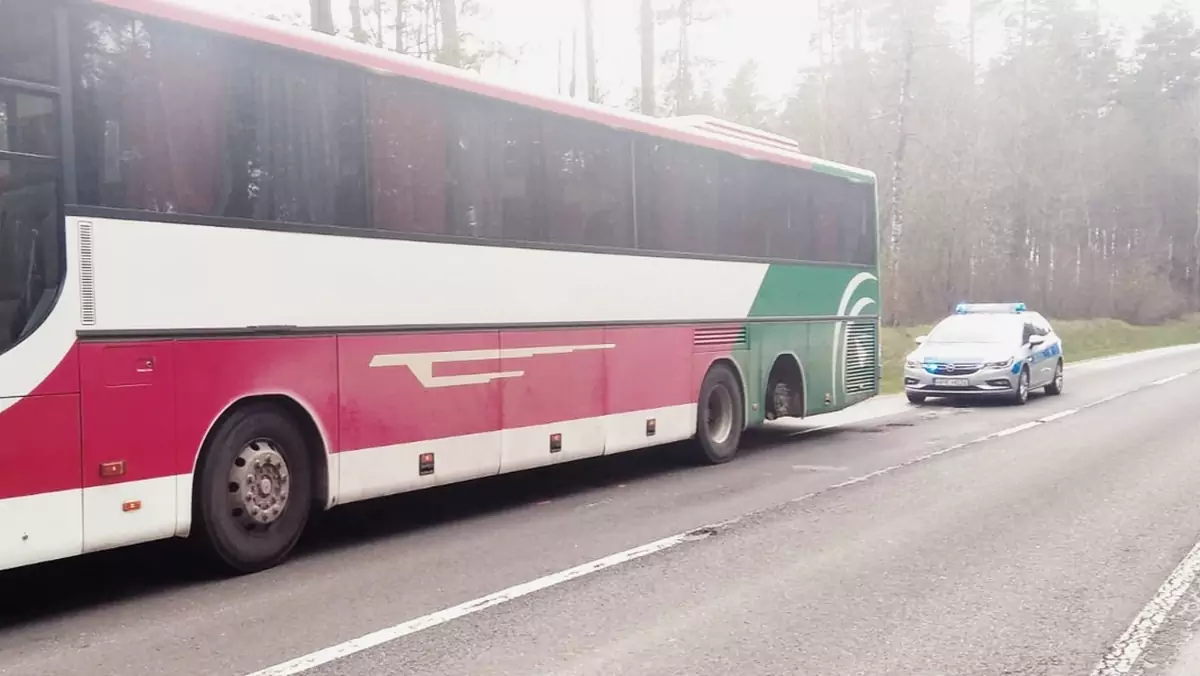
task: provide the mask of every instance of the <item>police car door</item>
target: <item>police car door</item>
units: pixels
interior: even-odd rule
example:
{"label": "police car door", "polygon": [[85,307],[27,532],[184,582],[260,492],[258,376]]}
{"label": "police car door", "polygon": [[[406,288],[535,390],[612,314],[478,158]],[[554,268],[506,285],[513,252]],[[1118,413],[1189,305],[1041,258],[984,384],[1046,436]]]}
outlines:
{"label": "police car door", "polygon": [[1039,314],[1033,312],[1032,317],[1035,333],[1042,336],[1044,342],[1036,348],[1033,354],[1035,366],[1042,377],[1037,379],[1044,384],[1048,384],[1054,379],[1057,365],[1061,357],[1061,340],[1053,330],[1048,321]]}
{"label": "police car door", "polygon": [[1039,349],[1031,344],[1032,338],[1037,334],[1037,330],[1030,315],[1024,315],[1021,346],[1018,354],[1029,370],[1031,390],[1037,387],[1043,376],[1035,360]]}

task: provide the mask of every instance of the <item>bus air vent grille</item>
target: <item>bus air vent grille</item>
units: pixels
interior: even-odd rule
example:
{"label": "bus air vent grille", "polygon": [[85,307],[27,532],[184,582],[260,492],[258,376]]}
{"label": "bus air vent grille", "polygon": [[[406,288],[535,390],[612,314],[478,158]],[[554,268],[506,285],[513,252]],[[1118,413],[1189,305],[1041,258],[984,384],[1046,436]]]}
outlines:
{"label": "bus air vent grille", "polygon": [[96,322],[96,313],[94,265],[93,224],[88,221],[83,221],[78,224],[79,254],[80,295],[80,318],[83,326],[93,326]]}
{"label": "bus air vent grille", "polygon": [[877,387],[878,377],[878,329],[875,321],[868,322],[852,322],[847,325],[844,344],[845,352],[843,358],[845,391],[850,394],[874,391]]}
{"label": "bus air vent grille", "polygon": [[732,348],[745,347],[747,343],[747,334],[745,326],[728,326],[721,326],[698,328],[694,330],[694,346],[699,347],[728,347]]}

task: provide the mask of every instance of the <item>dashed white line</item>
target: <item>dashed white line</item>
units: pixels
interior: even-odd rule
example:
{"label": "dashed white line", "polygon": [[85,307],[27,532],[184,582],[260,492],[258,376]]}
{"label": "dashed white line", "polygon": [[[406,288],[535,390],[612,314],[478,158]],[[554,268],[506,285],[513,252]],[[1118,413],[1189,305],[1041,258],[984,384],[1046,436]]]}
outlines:
{"label": "dashed white line", "polygon": [[1037,422],[1044,423],[1048,423],[1063,419],[1079,412],[1082,409],[1068,409],[1042,418]]}
{"label": "dashed white line", "polygon": [[1182,378],[1188,375],[1187,371],[1182,373],[1179,373],[1169,377],[1154,381],[1153,385],[1162,385]]}
{"label": "dashed white line", "polygon": [[501,591],[445,609],[387,628],[342,643],[253,673],[249,676],[291,676],[386,643],[519,598],[568,581],[650,555],[698,538],[697,533],[704,534],[703,528],[665,538],[505,589]]}
{"label": "dashed white line", "polygon": [[[530,581],[426,615],[254,672],[247,676],[294,676],[317,667],[533,593],[699,539],[755,514],[747,515],[670,536]],[[1092,676],[1113,676],[1127,673],[1167,614],[1200,571],[1200,542],[1176,570],[1092,674]],[[832,491],[863,483],[880,476],[956,451],[988,441],[1013,435],[1142,390],[1177,380],[1191,374],[1186,372],[1094,401],[1078,408],[1064,411],[898,463],[793,499],[789,503],[803,502]]]}
{"label": "dashed white line", "polygon": [[1148,644],[1172,610],[1200,572],[1200,543],[1199,541],[1169,576],[1149,602],[1091,672],[1091,676],[1116,676],[1130,673],[1141,657]]}

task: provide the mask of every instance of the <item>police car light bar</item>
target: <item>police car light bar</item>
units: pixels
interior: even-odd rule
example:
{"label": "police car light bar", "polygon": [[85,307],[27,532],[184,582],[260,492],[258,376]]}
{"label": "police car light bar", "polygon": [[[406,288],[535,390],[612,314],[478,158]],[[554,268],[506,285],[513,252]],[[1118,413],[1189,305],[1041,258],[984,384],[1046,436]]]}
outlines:
{"label": "police car light bar", "polygon": [[1026,311],[1026,307],[1025,303],[959,303],[956,308],[956,314],[983,313],[1020,313]]}

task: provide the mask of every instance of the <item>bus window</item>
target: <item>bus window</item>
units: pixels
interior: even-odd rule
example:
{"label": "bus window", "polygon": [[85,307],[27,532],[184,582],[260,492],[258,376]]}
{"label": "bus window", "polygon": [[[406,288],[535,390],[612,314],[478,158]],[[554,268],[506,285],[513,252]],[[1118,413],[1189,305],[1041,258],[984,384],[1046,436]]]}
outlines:
{"label": "bus window", "polygon": [[632,248],[634,244],[632,164],[629,142],[624,135],[602,126],[546,115],[542,128],[545,168],[544,208],[539,216],[544,220],[552,242],[559,244]]}
{"label": "bus window", "polygon": [[56,53],[54,47],[56,40],[53,12],[48,10],[49,0],[0,0],[0,77],[42,84],[52,84],[56,82]]}
{"label": "bus window", "polygon": [[447,125],[442,98],[431,88],[403,82],[393,78],[376,78],[367,87],[369,142],[367,146],[370,168],[373,227],[386,231],[432,235],[452,234],[447,230]]}

